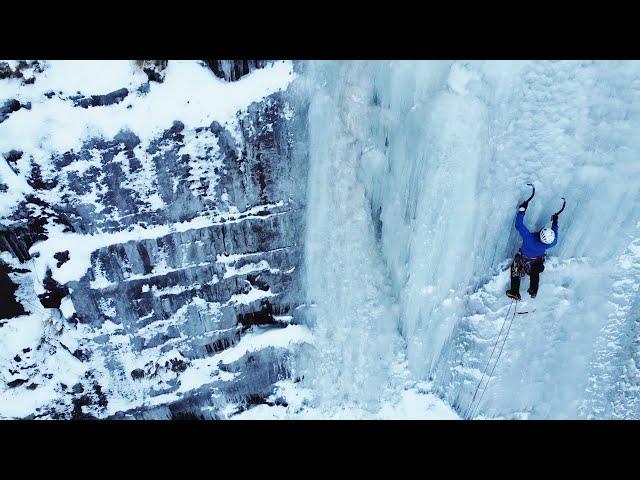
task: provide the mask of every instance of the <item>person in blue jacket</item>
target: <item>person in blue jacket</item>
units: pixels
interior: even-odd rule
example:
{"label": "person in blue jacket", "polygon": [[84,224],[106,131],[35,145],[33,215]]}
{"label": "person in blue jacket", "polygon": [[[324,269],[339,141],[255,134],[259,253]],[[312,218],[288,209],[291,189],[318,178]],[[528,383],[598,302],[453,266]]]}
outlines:
{"label": "person in blue jacket", "polygon": [[553,247],[557,244],[558,236],[558,214],[552,215],[552,228],[545,227],[538,232],[530,232],[524,224],[524,218],[526,210],[528,206],[528,200],[519,205],[519,210],[516,216],[515,227],[521,235],[523,242],[511,265],[511,284],[510,289],[506,291],[506,295],[510,298],[517,300],[522,299],[519,292],[520,284],[520,278],[528,274],[530,277],[530,285],[528,291],[532,299],[536,297],[539,285],[539,274],[544,271],[544,262],[546,250]]}

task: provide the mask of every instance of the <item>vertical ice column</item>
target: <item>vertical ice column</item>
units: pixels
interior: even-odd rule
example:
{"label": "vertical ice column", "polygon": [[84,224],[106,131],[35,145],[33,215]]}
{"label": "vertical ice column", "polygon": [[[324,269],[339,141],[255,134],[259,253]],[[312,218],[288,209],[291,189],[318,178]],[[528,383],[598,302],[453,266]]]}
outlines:
{"label": "vertical ice column", "polygon": [[307,294],[310,305],[316,349],[304,377],[313,385],[318,400],[323,407],[354,404],[373,410],[383,397],[382,392],[388,383],[390,369],[399,338],[397,331],[397,311],[393,308],[391,292],[375,236],[364,188],[357,176],[359,163],[366,140],[367,125],[366,82],[370,80],[359,69],[367,68],[364,64],[342,63],[327,66],[313,65],[315,75],[320,78],[328,68],[336,83],[320,87],[314,94],[309,108],[310,160],[306,245]]}
{"label": "vertical ice column", "polygon": [[[432,64],[428,75],[420,75],[421,65],[412,71],[399,68],[399,74],[418,78],[421,82],[394,81],[395,85],[407,85],[405,92],[388,91],[390,116],[396,119],[389,133],[389,170],[382,208],[382,242],[385,256],[393,272],[401,306],[402,331],[408,346],[409,366],[420,377],[430,372],[459,317],[465,291],[473,270],[473,247],[476,218],[477,182],[479,166],[487,160],[488,125],[486,105],[469,90],[470,85],[477,89],[481,84],[479,76],[471,66],[455,63],[450,65]],[[409,110],[402,104],[411,101]],[[425,88],[424,84],[432,84],[432,88]]]}

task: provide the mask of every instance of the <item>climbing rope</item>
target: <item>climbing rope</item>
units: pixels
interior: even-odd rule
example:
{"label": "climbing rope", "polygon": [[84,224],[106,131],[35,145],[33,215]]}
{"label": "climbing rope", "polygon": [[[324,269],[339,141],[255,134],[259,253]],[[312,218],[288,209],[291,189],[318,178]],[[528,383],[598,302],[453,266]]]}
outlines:
{"label": "climbing rope", "polygon": [[465,413],[465,418],[469,418],[468,415],[472,407],[479,389],[485,377],[487,370],[495,351],[501,335],[509,317],[509,315],[514,304],[515,300],[512,300],[508,310],[502,323],[500,331],[495,342],[489,358],[486,364],[480,381],[476,387],[474,394],[470,403],[469,404]]}
{"label": "climbing rope", "polygon": [[508,337],[514,319],[516,314],[518,314],[517,307],[518,302],[516,299],[515,303],[516,305],[513,313],[511,316],[507,330],[499,352],[497,356],[490,374],[489,375],[486,383],[478,401],[475,406],[475,409],[471,412],[472,416],[476,414],[479,407],[490,382],[493,377],[493,374],[500,358]]}

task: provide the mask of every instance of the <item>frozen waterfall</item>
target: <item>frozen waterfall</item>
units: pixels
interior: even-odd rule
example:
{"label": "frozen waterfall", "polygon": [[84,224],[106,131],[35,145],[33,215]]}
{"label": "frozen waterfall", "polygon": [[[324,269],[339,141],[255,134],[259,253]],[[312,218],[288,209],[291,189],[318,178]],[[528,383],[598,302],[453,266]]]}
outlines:
{"label": "frozen waterfall", "polygon": [[480,418],[639,418],[640,376],[638,282],[640,278],[640,62],[535,61],[438,62],[373,62],[309,62],[302,77],[309,89],[309,171],[306,247],[307,298],[316,343],[314,353],[302,363],[305,379],[322,406],[352,402],[375,411],[386,391],[391,396],[401,376],[431,382],[433,391],[463,414],[470,400],[508,307],[504,294],[508,281],[507,267],[521,240],[513,226],[517,204],[528,196],[528,181],[538,186],[525,220],[530,229],[540,228],[567,197],[567,208],[560,218],[559,244],[549,254],[537,299],[527,299],[525,278],[519,309],[536,311],[516,318],[503,354],[477,413]]}

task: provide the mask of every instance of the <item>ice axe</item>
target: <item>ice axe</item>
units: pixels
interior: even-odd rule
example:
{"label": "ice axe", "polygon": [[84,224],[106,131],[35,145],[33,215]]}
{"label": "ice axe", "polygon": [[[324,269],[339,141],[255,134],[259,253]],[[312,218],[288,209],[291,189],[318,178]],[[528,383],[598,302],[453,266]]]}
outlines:
{"label": "ice axe", "polygon": [[563,211],[565,209],[566,203],[566,199],[563,197],[561,197],[563,201],[563,203],[562,208],[551,217],[552,221],[553,222],[557,222],[559,216]]}
{"label": "ice axe", "polygon": [[531,196],[520,205],[520,207],[524,207],[525,209],[528,208],[528,204],[533,198],[535,194],[535,186],[531,183],[527,183],[527,185],[532,187],[532,192]]}

